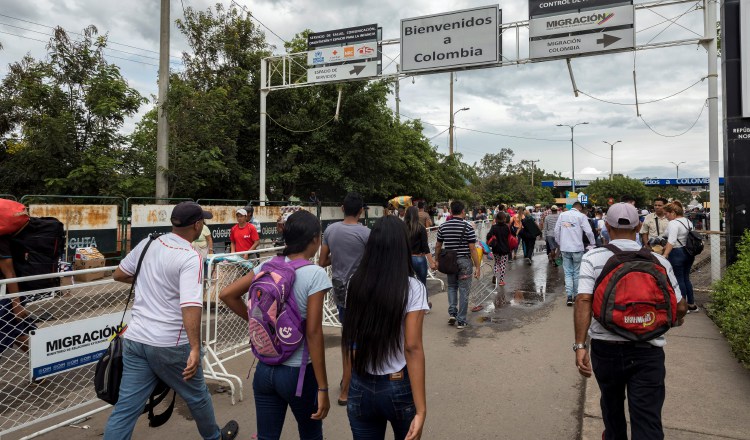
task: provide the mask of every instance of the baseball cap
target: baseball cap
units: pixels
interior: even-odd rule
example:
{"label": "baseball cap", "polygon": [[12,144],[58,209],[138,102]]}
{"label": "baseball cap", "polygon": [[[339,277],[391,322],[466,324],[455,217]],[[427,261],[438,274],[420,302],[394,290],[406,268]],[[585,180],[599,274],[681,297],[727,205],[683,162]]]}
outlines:
{"label": "baseball cap", "polygon": [[203,219],[210,219],[213,217],[211,213],[202,209],[200,205],[194,202],[186,201],[178,204],[174,207],[171,216],[171,222],[173,226],[180,227],[190,226]]}
{"label": "baseball cap", "polygon": [[557,211],[558,209],[559,208],[555,205],[554,205],[549,208],[553,211]]}
{"label": "baseball cap", "polygon": [[617,229],[634,229],[639,223],[639,218],[637,209],[632,204],[621,202],[611,206],[607,212],[606,223],[610,226]]}
{"label": "baseball cap", "polygon": [[237,209],[236,214],[238,214],[242,215],[247,216],[247,211],[243,208],[239,208],[241,209]]}
{"label": "baseball cap", "polygon": [[644,216],[649,214],[649,211],[644,209],[645,210],[642,210],[640,214]]}

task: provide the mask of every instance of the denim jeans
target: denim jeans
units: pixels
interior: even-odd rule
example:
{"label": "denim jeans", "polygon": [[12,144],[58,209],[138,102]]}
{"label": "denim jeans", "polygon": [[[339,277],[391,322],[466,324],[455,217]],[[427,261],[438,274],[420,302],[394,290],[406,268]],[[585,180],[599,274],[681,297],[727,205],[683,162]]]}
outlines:
{"label": "denim jeans", "polygon": [[693,286],[690,280],[690,272],[695,259],[695,257],[688,255],[684,248],[673,248],[669,255],[668,260],[673,268],[682,296],[686,298],[688,304],[695,304]]}
{"label": "denim jeans", "polygon": [[395,440],[403,439],[408,432],[412,421],[416,413],[416,409],[406,367],[403,372],[403,378],[399,380],[391,380],[389,375],[377,376],[367,374],[363,376],[353,374],[348,397],[347,412],[354,440],[384,440],[387,423],[390,422],[394,433]]}
{"label": "denim jeans", "polygon": [[664,438],[661,417],[661,413],[665,397],[665,356],[663,348],[650,346],[646,342],[642,347],[635,344],[611,344],[593,339],[590,355],[594,374],[601,391],[600,403],[605,430],[603,438],[607,440],[628,440],[624,405],[627,391],[628,412],[630,416],[632,440],[658,440]]}
{"label": "denim jeans", "polygon": [[428,269],[427,264],[427,260],[425,256],[412,256],[411,259],[414,270],[418,279],[426,286],[427,273]]}
{"label": "denim jeans", "polygon": [[257,431],[259,440],[276,440],[280,438],[286,415],[289,406],[297,422],[298,432],[300,440],[323,440],[322,420],[312,420],[310,416],[317,412],[317,392],[318,384],[311,364],[307,364],[301,398],[295,396],[300,368],[281,365],[271,366],[258,361],[253,381],[253,388],[256,410]]}
{"label": "denim jeans", "polygon": [[577,294],[580,268],[583,252],[566,252],[562,251],[563,262],[563,266],[565,281],[565,287],[567,298],[574,298]]}
{"label": "denim jeans", "polygon": [[461,257],[457,260],[459,268],[459,274],[447,274],[449,307],[448,311],[450,316],[455,316],[459,322],[467,322],[468,298],[472,280],[472,270],[473,264],[470,257]]}
{"label": "denim jeans", "polygon": [[190,344],[171,347],[156,347],[125,339],[123,343],[123,373],[119,397],[105,428],[104,440],[113,440],[130,439],[137,420],[143,412],[145,405],[159,378],[181,396],[187,405],[203,439],[217,440],[221,438],[220,429],[216,422],[211,398],[203,376],[202,367],[199,366],[194,377],[186,382],[182,377],[190,352]]}

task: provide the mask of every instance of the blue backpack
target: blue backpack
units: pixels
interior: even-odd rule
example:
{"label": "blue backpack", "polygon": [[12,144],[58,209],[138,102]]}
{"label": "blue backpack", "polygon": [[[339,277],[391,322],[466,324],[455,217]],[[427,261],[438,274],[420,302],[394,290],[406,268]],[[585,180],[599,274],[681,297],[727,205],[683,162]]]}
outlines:
{"label": "blue backpack", "polygon": [[283,256],[277,256],[263,264],[261,271],[254,278],[248,291],[248,323],[251,349],[257,359],[269,365],[279,365],[288,360],[300,345],[304,346],[296,395],[301,396],[302,384],[309,354],[305,338],[306,320],[302,318],[293,290],[297,269],[312,264],[309,260],[301,259],[287,262]]}

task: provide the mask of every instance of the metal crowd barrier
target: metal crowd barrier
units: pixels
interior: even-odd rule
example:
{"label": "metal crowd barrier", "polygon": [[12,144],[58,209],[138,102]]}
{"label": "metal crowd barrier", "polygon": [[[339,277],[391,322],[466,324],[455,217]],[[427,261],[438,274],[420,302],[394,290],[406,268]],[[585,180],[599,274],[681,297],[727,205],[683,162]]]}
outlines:
{"label": "metal crowd barrier", "polygon": [[[67,284],[75,276],[103,276],[117,268],[113,266],[85,270],[19,278],[0,280],[0,301],[2,305],[3,337],[21,329],[40,338],[67,333],[61,330],[67,324],[97,321],[111,314],[122,314],[130,286],[105,278],[92,281]],[[23,438],[34,437],[110,407],[97,399],[93,387],[94,368],[96,363],[89,355],[62,362],[52,363],[38,371],[42,381],[32,381],[31,352],[6,339],[12,346],[6,347],[0,355],[0,437],[58,416],[78,411],[96,404],[101,404],[96,409]],[[67,285],[13,294],[6,293],[8,283],[58,278]],[[10,311],[11,298],[31,299],[24,307],[32,314],[22,321],[15,320]],[[40,356],[50,356],[50,349],[64,353],[68,341],[63,339],[53,340],[47,344],[47,351]],[[37,329],[29,332],[26,325],[32,321]],[[44,376],[59,368],[60,372]]]}

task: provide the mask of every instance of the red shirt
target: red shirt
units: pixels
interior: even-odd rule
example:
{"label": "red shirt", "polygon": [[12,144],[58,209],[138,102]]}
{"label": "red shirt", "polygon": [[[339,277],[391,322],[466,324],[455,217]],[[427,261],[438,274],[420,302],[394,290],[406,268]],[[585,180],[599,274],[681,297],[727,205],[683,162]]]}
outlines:
{"label": "red shirt", "polygon": [[230,231],[230,240],[235,246],[235,252],[241,252],[250,250],[253,245],[259,240],[259,235],[256,229],[252,224],[248,222],[241,228],[237,224],[232,227]]}

